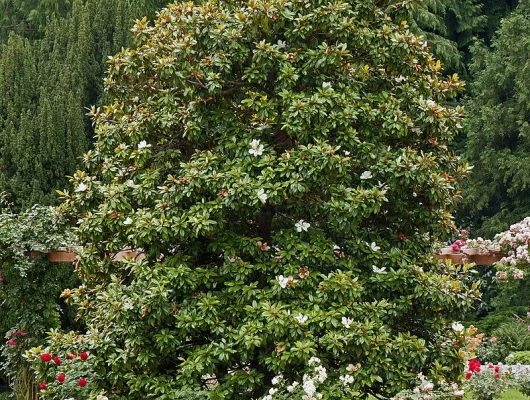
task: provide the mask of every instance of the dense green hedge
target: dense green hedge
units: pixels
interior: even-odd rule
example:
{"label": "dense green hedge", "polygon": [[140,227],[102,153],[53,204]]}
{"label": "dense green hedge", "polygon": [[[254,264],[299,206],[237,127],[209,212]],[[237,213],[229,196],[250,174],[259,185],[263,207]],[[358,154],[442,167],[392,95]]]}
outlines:
{"label": "dense green hedge", "polygon": [[[24,351],[37,344],[45,337],[45,333],[52,328],[72,329],[77,327],[71,309],[58,297],[65,287],[76,285],[78,281],[71,263],[50,263],[42,251],[57,249],[61,247],[72,247],[75,243],[73,236],[52,208],[36,206],[19,214],[11,212],[8,207],[1,208],[0,215],[0,314],[0,336],[3,344],[0,348],[0,369],[4,381],[9,381],[12,385],[21,371],[27,371],[27,364],[21,357]],[[29,388],[14,387],[18,390],[25,390]],[[35,251],[36,259],[31,253]]]}

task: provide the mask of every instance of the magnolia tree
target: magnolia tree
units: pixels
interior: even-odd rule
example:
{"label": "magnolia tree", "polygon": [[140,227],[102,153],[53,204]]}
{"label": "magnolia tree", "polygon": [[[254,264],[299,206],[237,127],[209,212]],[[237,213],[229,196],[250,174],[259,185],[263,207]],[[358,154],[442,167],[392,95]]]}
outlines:
{"label": "magnolia tree", "polygon": [[[74,192],[64,194],[64,210],[79,218],[78,233],[84,248],[76,267],[83,285],[64,294],[76,305],[88,331],[80,336],[55,334],[46,350],[50,354],[86,350],[94,373],[85,387],[113,399],[174,399],[187,390],[205,389],[211,399],[302,398],[364,398],[370,393],[384,398],[412,384],[421,371],[434,382],[458,380],[464,368],[463,327],[452,322],[461,318],[477,296],[476,287],[466,286],[467,267],[442,264],[431,257],[432,243],[452,232],[451,214],[466,168],[446,146],[458,130],[462,111],[448,106],[445,100],[463,86],[456,76],[445,79],[425,43],[409,32],[405,22],[395,25],[389,16],[398,14],[403,2],[358,0],[343,2],[308,0],[212,1],[169,5],[151,26],[143,19],[133,28],[137,49],[123,51],[111,60],[105,87],[115,100],[103,110],[93,109],[98,142],[84,157],[86,170],[73,176]],[[112,255],[125,248],[140,249],[141,257],[115,262]],[[44,382],[43,399],[58,383]]]}

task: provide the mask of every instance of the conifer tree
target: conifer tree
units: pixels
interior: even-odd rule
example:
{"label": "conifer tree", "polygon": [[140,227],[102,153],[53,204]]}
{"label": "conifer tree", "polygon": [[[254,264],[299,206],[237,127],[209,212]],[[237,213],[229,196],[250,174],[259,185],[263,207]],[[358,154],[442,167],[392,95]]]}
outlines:
{"label": "conifer tree", "polygon": [[460,209],[459,219],[473,228],[479,234],[490,236],[507,229],[512,224],[530,215],[530,175],[527,167],[530,156],[529,128],[530,110],[530,81],[527,68],[530,58],[530,45],[527,39],[530,35],[530,0],[523,0],[512,14],[502,22],[501,26],[493,41],[491,50],[481,43],[474,47],[471,68],[474,80],[471,86],[471,95],[467,105],[467,124],[466,157],[475,168],[466,189],[465,205]]}
{"label": "conifer tree", "polygon": [[30,41],[12,33],[0,55],[0,116],[0,165],[4,167],[0,172],[0,190],[6,192],[17,207],[27,207],[34,203],[53,204],[56,200],[55,190],[66,185],[66,177],[75,171],[79,163],[79,157],[88,150],[93,134],[92,127],[85,114],[88,106],[100,104],[104,95],[103,91],[102,78],[106,69],[108,57],[129,43],[129,29],[135,19],[142,16],[144,12],[152,14],[156,8],[166,2],[149,0],[142,1],[120,0],[77,0],[71,3],[71,10],[66,16],[49,19],[42,39]]}

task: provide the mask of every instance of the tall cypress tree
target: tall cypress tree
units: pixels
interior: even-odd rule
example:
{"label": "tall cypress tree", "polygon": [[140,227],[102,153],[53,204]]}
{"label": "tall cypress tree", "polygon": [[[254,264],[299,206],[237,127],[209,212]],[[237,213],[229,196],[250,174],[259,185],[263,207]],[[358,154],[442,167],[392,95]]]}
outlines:
{"label": "tall cypress tree", "polygon": [[18,207],[26,207],[36,202],[50,204],[55,201],[55,190],[67,185],[66,176],[75,173],[79,160],[79,156],[87,151],[93,136],[92,126],[85,115],[87,107],[101,103],[104,95],[102,81],[108,57],[129,44],[129,29],[135,19],[152,13],[166,1],[154,0],[135,1],[129,0],[76,0],[71,5],[71,11],[64,17],[51,18],[48,22],[42,39],[31,41],[13,33],[4,47],[0,61],[0,112],[1,118],[0,127],[0,190],[7,192]]}
{"label": "tall cypress tree", "polygon": [[460,210],[460,220],[472,226],[477,233],[490,236],[501,231],[530,214],[530,175],[527,167],[530,156],[530,127],[528,122],[530,118],[530,82],[527,65],[530,59],[530,42],[526,39],[530,34],[530,0],[522,0],[516,11],[503,21],[499,30],[493,41],[491,50],[483,44],[477,45],[473,51],[472,71],[474,80],[471,86],[471,96],[467,104],[467,126],[466,155],[469,161],[475,167],[466,191],[465,205]]}

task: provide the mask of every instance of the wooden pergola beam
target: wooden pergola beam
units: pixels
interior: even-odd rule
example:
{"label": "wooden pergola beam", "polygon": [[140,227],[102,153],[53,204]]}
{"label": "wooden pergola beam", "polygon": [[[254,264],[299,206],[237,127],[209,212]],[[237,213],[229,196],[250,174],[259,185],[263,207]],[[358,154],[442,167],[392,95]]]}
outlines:
{"label": "wooden pergola beam", "polygon": [[435,258],[443,260],[451,260],[452,263],[455,264],[474,263],[478,265],[491,265],[501,260],[502,255],[493,253],[487,254],[482,254],[470,255],[462,253],[455,253],[453,254],[434,254]]}

